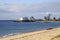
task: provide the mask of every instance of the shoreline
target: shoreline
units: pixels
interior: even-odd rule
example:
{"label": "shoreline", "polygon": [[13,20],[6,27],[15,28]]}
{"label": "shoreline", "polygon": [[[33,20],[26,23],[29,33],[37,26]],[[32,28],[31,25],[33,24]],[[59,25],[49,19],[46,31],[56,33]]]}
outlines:
{"label": "shoreline", "polygon": [[31,32],[23,34],[19,34],[15,35],[2,38],[0,38],[0,40],[49,40],[53,37],[60,34],[60,26],[59,28],[55,28],[46,30],[37,31],[35,32]]}
{"label": "shoreline", "polygon": [[[24,22],[24,21],[16,21],[16,20],[0,20],[0,22]],[[43,20],[43,21],[28,21],[28,22],[60,22],[60,21],[47,21],[47,20]],[[25,22],[26,22],[26,21]]]}

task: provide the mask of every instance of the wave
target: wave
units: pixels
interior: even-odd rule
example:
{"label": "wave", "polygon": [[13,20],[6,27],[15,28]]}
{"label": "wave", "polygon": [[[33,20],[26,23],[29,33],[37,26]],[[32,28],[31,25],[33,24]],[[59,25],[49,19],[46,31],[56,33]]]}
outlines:
{"label": "wave", "polygon": [[13,36],[19,34],[21,33],[19,33],[9,33],[11,34],[7,34],[1,37],[3,37]]}

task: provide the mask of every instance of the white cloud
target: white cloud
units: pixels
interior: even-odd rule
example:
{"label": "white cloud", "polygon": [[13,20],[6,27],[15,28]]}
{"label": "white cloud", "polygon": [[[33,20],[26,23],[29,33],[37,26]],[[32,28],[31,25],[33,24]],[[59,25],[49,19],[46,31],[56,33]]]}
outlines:
{"label": "white cloud", "polygon": [[11,11],[16,12],[28,12],[26,11],[31,12],[31,11],[34,12],[60,12],[60,3],[58,2],[54,3],[49,3],[37,4],[28,4],[30,5],[26,4],[0,4],[0,9]]}
{"label": "white cloud", "polygon": [[[47,15],[47,12],[48,12],[54,15],[53,16],[55,15],[55,16],[58,15],[60,17],[60,3],[59,2],[56,2],[56,3],[30,4],[28,5],[28,4],[0,4],[0,13],[1,15],[0,16],[1,19],[3,17],[3,18],[6,17],[7,18],[9,16],[9,18],[16,18],[16,15],[17,17],[20,17],[20,16],[31,16],[32,15],[32,16],[36,16],[36,17],[39,16],[39,17],[41,16],[41,17]],[[9,15],[7,16],[7,15]],[[6,15],[7,14],[7,15]],[[42,16],[41,15],[42,15]],[[4,17],[3,16],[4,16]]]}

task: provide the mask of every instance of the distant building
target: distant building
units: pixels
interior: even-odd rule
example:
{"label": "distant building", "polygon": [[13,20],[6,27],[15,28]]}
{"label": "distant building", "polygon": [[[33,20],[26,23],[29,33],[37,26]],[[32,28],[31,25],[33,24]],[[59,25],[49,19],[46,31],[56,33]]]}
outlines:
{"label": "distant building", "polygon": [[29,20],[28,17],[23,17],[21,18],[19,19],[21,20]]}
{"label": "distant building", "polygon": [[29,22],[29,21],[28,17],[22,17],[18,20],[16,21],[20,22],[18,21],[23,22]]}

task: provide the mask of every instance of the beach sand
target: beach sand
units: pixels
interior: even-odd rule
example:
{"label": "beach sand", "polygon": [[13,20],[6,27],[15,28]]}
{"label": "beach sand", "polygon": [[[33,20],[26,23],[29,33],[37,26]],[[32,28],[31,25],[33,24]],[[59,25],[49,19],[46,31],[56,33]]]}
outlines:
{"label": "beach sand", "polygon": [[2,38],[0,38],[0,40],[51,40],[51,38],[53,38],[55,36],[60,34],[60,28],[52,28],[54,29],[44,30],[33,32],[23,34],[19,34],[15,35]]}

